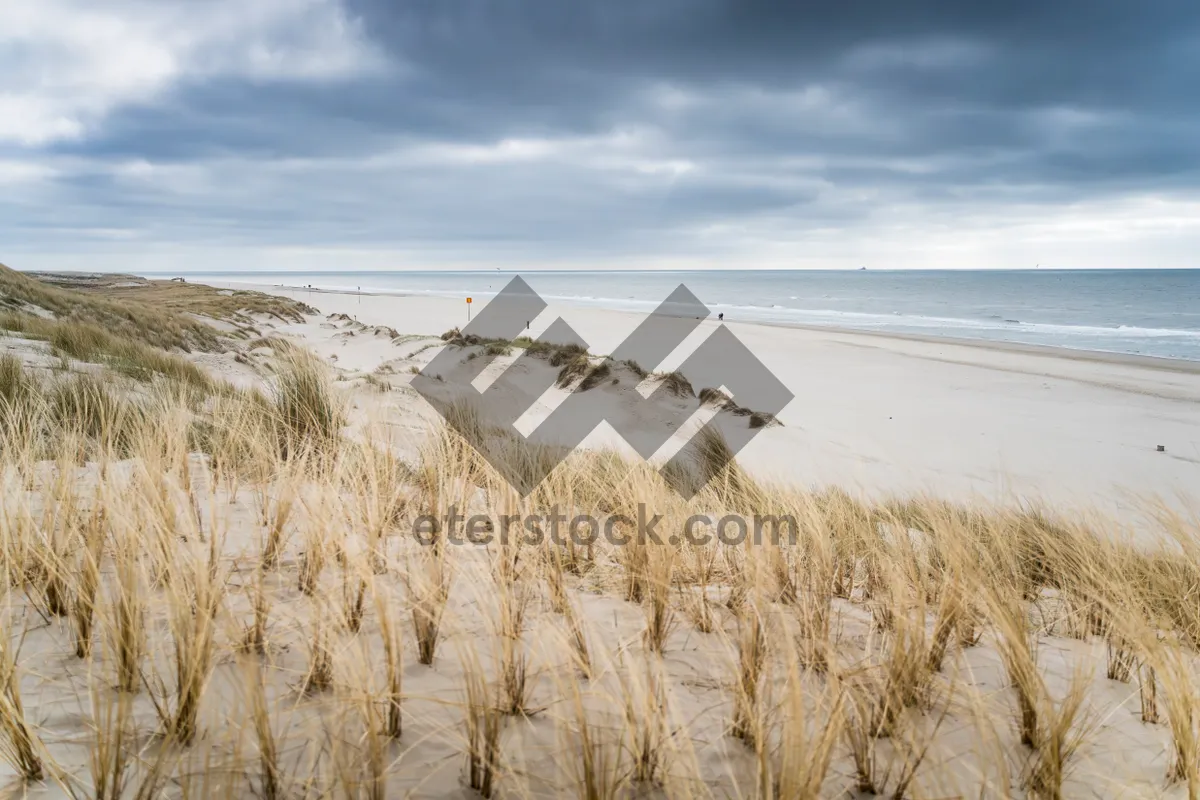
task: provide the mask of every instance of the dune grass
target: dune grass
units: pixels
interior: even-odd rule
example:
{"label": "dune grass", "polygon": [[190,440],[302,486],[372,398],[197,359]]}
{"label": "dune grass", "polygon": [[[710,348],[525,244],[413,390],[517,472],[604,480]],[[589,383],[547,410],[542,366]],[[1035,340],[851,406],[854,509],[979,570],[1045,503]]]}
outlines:
{"label": "dune grass", "polygon": [[287,354],[271,391],[271,396],[280,452],[285,459],[307,452],[325,453],[336,446],[345,417],[339,402],[331,387],[327,373],[314,357],[302,350]]}
{"label": "dune grass", "polygon": [[661,385],[671,394],[678,397],[695,397],[695,392],[691,384],[685,376],[680,371],[673,371],[662,373],[654,373],[653,376],[659,379]]}
{"label": "dune grass", "polygon": [[0,402],[11,404],[22,402],[37,389],[37,382],[27,373],[21,360],[12,354],[1,354],[0,359]]}
{"label": "dune grass", "polygon": [[173,310],[167,305],[151,306],[48,284],[0,265],[0,293],[8,302],[4,311],[0,311],[0,330],[48,343],[52,353],[69,365],[71,359],[102,364],[125,376],[144,382],[160,377],[203,391],[213,391],[214,382],[203,370],[174,351],[215,351],[224,348],[216,330],[185,313]]}
{"label": "dune grass", "polygon": [[0,329],[22,334],[27,338],[44,340],[49,343],[53,354],[70,357],[81,361],[105,364],[120,374],[139,380],[146,381],[157,375],[201,389],[210,389],[213,381],[204,371],[183,357],[141,340],[113,334],[98,325],[74,319],[48,319],[29,314],[9,313],[0,315]]}
{"label": "dune grass", "polygon": [[[300,322],[305,314],[317,312],[304,303],[283,297],[250,290],[222,290],[207,285],[165,280],[151,280],[132,275],[108,274],[33,273],[29,275],[6,276],[0,272],[0,293],[20,298],[60,315],[64,306],[72,308],[77,315],[100,314],[121,308],[132,323],[144,318],[148,311],[161,317],[186,320],[188,315],[198,315],[243,324],[252,322],[249,315],[262,314],[284,322]],[[23,276],[41,285],[41,290],[19,281]]]}
{"label": "dune grass", "polygon": [[[142,369],[130,369],[103,359],[112,371],[64,372],[26,367],[13,355],[0,357],[0,446],[33,459],[49,457],[64,439],[77,439],[80,457],[127,458],[137,437],[170,422],[172,414],[186,442],[182,447],[200,452],[247,475],[272,475],[277,459],[291,460],[320,456],[336,448],[346,413],[324,369],[304,350],[289,351],[280,357],[269,391],[240,390],[212,379],[188,361],[148,346],[136,351]],[[144,372],[147,363],[157,368]]]}
{"label": "dune grass", "polygon": [[264,315],[282,322],[302,322],[305,314],[317,313],[315,309],[302,302],[279,296],[250,290],[221,290],[208,285],[155,280],[119,285],[102,285],[89,290],[100,295],[121,302],[133,301],[185,314],[196,314],[222,320],[249,325],[254,325],[250,315]]}
{"label": "dune grass", "polygon": [[[315,310],[301,303],[256,292],[225,292],[206,286],[165,281],[148,281],[130,276],[91,276],[82,278],[42,275],[41,279],[0,266],[0,331],[47,342],[52,352],[69,365],[70,359],[103,364],[121,375],[143,382],[161,377],[207,393],[220,389],[205,371],[178,353],[213,352],[242,349],[244,340],[258,335],[254,315],[268,315],[284,322],[296,322]],[[204,317],[230,322],[235,326],[227,336],[203,321]],[[287,345],[279,338],[259,339],[254,344],[269,343],[281,352]]]}
{"label": "dune grass", "polygon": [[[322,366],[298,349],[284,358],[270,392],[218,393],[199,405],[163,384],[120,391],[96,376],[38,376],[12,358],[0,359],[0,567],[10,604],[0,630],[0,754],[17,781],[59,780],[77,796],[118,797],[122,788],[220,784],[226,796],[401,796],[415,786],[430,794],[472,790],[484,796],[831,797],[866,791],[889,797],[1151,795],[1170,780],[1200,792],[1195,647],[1200,638],[1200,535],[1195,522],[1160,509],[1135,541],[1110,523],[1025,507],[957,505],[929,496],[869,500],[835,491],[764,485],[738,467],[717,435],[696,443],[696,493],[685,501],[653,467],[606,452],[572,453],[527,497],[518,497],[471,445],[486,427],[463,408],[457,426],[434,429],[403,462],[393,433],[368,421],[355,426]],[[553,538],[472,544],[446,522],[449,511],[495,519],[529,513],[639,517],[639,503],[661,516],[660,541]],[[671,539],[696,514],[791,517],[797,536],[736,543]],[[77,695],[82,723],[65,733],[54,703]],[[1159,756],[1134,764],[1111,758],[1131,737]],[[1098,781],[1087,765],[1113,761],[1126,769]],[[636,524],[618,520],[616,532],[636,535]],[[436,517],[417,540],[416,521]]]}
{"label": "dune grass", "polygon": [[[219,341],[215,329],[184,314],[138,302],[123,301],[101,295],[52,285],[0,265],[0,295],[23,304],[28,304],[51,314],[54,320],[87,326],[86,330],[99,329],[111,337],[119,337],[166,350],[177,348],[185,351],[218,349]],[[40,330],[37,320],[46,318],[24,312],[10,311],[1,317],[0,327],[10,330],[26,330],[12,327],[16,318],[24,319],[32,333],[38,334]]]}

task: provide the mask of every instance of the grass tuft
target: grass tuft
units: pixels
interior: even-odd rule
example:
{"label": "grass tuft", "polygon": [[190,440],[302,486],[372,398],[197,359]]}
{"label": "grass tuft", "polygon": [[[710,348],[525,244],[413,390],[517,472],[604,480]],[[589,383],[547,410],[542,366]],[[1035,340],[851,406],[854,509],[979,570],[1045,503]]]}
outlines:
{"label": "grass tuft", "polygon": [[281,366],[272,393],[273,409],[277,425],[280,454],[286,459],[309,453],[328,454],[337,444],[345,417],[341,401],[335,395],[327,374],[314,357],[304,351],[297,351],[280,358]]}

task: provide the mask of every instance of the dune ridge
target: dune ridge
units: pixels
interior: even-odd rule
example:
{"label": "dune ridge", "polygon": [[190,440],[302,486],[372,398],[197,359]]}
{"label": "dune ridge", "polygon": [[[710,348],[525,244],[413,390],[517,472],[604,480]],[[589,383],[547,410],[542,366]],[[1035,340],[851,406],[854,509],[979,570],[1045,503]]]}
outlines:
{"label": "dune ridge", "polygon": [[[346,310],[285,320],[247,307],[245,336],[213,326],[211,351],[158,351],[204,370],[204,384],[171,370],[122,371],[106,350],[72,352],[30,327],[9,328],[0,342],[0,569],[7,587],[0,648],[0,778],[9,789],[72,797],[167,796],[466,796],[691,797],[1189,796],[1200,792],[1195,650],[1200,634],[1200,526],[1175,505],[1145,497],[1137,522],[1098,511],[1022,500],[817,486],[723,459],[719,435],[694,442],[693,476],[704,488],[684,501],[657,469],[598,438],[560,464],[527,498],[516,494],[479,452],[537,458],[487,424],[487,408],[459,407],[460,425],[446,427],[406,386],[406,378],[447,342],[436,333]],[[553,506],[569,517],[659,516],[663,543],[639,540],[636,523],[617,522],[626,544],[577,536],[501,539],[501,519],[542,513]],[[795,522],[790,536],[696,545],[680,534],[695,514],[711,518],[769,516]],[[814,421],[786,413],[757,438],[777,442]],[[466,342],[457,352],[504,368],[504,353]],[[450,525],[450,510],[481,519],[475,542]],[[617,401],[634,385],[595,383]],[[586,370],[558,391],[580,391]],[[728,424],[750,424],[727,408]]]}

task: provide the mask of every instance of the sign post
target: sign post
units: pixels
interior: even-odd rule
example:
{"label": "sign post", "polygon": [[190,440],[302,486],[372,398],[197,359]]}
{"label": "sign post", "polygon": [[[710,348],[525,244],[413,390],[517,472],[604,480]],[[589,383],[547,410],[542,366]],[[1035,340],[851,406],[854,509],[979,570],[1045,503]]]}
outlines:
{"label": "sign post", "polygon": [[471,320],[471,310],[472,298],[467,296],[466,300],[468,315],[468,325]]}

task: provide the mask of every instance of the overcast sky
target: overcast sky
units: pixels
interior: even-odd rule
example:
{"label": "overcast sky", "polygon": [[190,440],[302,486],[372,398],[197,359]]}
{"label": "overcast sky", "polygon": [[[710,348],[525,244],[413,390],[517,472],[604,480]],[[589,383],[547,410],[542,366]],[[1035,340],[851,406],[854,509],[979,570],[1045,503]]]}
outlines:
{"label": "overcast sky", "polygon": [[8,0],[0,3],[0,261],[19,268],[162,270],[441,268],[974,267],[1200,267],[1200,1],[1187,0],[845,0],[836,3],[730,0]]}

